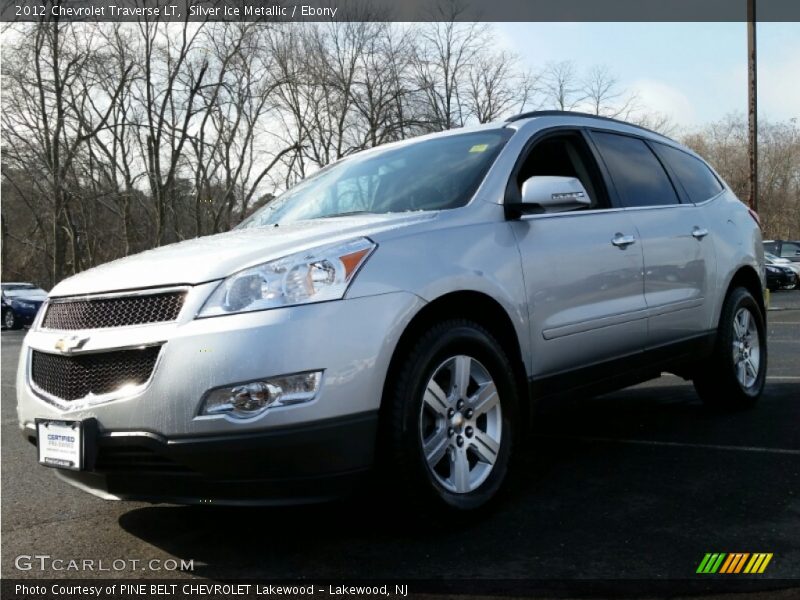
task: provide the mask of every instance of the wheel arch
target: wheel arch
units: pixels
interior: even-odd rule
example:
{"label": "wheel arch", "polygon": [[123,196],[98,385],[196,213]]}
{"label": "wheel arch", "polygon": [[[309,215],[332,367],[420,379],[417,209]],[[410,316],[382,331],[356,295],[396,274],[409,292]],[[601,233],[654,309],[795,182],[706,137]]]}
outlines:
{"label": "wheel arch", "polygon": [[742,287],[748,290],[753,296],[758,304],[761,311],[764,321],[766,321],[767,309],[764,297],[763,286],[762,280],[755,268],[749,265],[745,265],[738,268],[731,277],[724,295],[720,300],[716,313],[716,323],[718,324],[721,316],[722,306],[726,299],[735,288]]}
{"label": "wheel arch", "polygon": [[[527,372],[522,355],[522,348],[512,319],[503,306],[496,300],[483,292],[471,291],[457,291],[442,295],[425,304],[409,321],[394,348],[384,382],[382,398],[385,398],[398,377],[402,362],[402,357],[409,352],[416,339],[426,330],[436,323],[453,318],[464,318],[475,322],[488,330],[503,348],[512,364],[514,371],[514,378],[519,392],[523,423],[527,422],[531,410],[529,398]],[[386,403],[381,402],[381,414],[387,410]]]}

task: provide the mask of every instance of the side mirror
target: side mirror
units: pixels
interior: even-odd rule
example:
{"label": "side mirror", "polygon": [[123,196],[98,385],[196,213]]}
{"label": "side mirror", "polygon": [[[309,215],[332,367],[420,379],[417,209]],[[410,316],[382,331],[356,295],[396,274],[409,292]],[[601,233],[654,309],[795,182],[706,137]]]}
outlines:
{"label": "side mirror", "polygon": [[517,218],[524,214],[539,214],[565,212],[587,207],[591,205],[591,201],[583,185],[577,178],[554,176],[535,176],[526,180],[522,185],[521,194],[522,198],[520,203],[505,204],[506,214],[511,218]]}

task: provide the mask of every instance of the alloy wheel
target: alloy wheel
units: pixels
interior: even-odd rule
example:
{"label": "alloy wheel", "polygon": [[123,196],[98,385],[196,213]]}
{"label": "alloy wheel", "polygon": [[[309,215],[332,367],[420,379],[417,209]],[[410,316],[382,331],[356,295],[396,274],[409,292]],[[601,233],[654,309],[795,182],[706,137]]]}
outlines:
{"label": "alloy wheel", "polygon": [[749,309],[743,307],[736,312],[733,322],[733,340],[732,345],[734,364],[737,379],[740,385],[745,389],[752,387],[758,378],[761,359],[760,343],[756,321]]}
{"label": "alloy wheel", "polygon": [[424,459],[430,472],[439,484],[451,493],[464,494],[474,491],[486,480],[496,463],[500,447],[502,431],[502,407],[495,383],[488,371],[477,359],[464,355],[459,355],[447,359],[435,370],[425,389],[419,417],[419,430]]}

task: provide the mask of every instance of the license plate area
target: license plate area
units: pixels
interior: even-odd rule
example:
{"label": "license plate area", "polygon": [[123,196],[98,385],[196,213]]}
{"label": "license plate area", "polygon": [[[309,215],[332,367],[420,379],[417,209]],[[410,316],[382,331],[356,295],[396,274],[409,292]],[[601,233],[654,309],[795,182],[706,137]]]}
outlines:
{"label": "license plate area", "polygon": [[84,421],[73,421],[36,419],[38,458],[40,464],[49,467],[79,471],[85,468],[87,429]]}

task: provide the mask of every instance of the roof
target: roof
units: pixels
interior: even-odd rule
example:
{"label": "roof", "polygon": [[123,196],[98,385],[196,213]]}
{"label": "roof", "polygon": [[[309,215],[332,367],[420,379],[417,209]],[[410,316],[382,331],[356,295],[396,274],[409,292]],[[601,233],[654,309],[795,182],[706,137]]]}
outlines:
{"label": "roof", "polygon": [[638,129],[665,139],[671,139],[663,134],[645,127],[610,117],[576,111],[550,110],[537,110],[518,114],[507,118],[504,122],[509,123],[525,119],[544,117],[578,117],[614,123]]}

